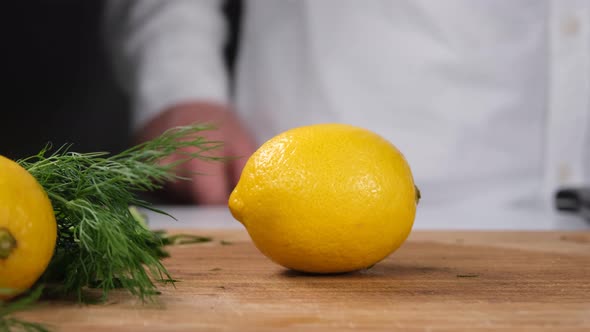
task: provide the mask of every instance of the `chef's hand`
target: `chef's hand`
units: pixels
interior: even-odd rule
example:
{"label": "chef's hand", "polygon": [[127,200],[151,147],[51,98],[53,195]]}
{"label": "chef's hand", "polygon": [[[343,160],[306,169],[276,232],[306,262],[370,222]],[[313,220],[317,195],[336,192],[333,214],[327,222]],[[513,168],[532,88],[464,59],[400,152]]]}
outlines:
{"label": "chef's hand", "polygon": [[[177,202],[210,205],[217,205],[226,204],[231,191],[239,179],[242,170],[249,156],[254,152],[256,147],[254,139],[240,122],[236,115],[225,106],[211,103],[195,102],[171,107],[147,123],[138,133],[137,139],[141,142],[157,137],[170,127],[210,123],[216,128],[198,133],[208,140],[223,142],[223,147],[207,152],[207,156],[219,156],[232,157],[225,161],[206,161],[194,159],[180,166],[178,175],[189,177],[192,181],[178,181],[168,184],[164,193]],[[164,162],[169,162],[182,157],[177,155]]]}

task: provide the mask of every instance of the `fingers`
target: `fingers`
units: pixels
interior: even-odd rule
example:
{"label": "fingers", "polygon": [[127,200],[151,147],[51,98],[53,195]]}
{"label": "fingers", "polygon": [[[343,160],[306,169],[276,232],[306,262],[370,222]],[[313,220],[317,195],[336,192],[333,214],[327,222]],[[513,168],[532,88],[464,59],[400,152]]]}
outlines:
{"label": "fingers", "polygon": [[[206,140],[223,142],[225,148],[213,151],[204,151],[204,156],[229,157],[226,162],[196,159],[187,162],[179,167],[177,175],[193,180],[189,181],[181,180],[168,184],[167,188],[172,196],[178,197],[179,201],[207,205],[225,205],[231,191],[238,182],[243,168],[251,154],[255,151],[256,145],[252,137],[241,123],[238,118],[227,106],[200,102],[193,102],[172,107],[164,111],[138,132],[139,141],[149,140],[170,127],[195,123],[214,123],[217,129],[201,133]],[[177,160],[175,156],[169,160]]]}
{"label": "fingers", "polygon": [[232,190],[238,182],[241,176],[242,171],[250,156],[255,152],[256,148],[255,142],[250,135],[243,133],[240,137],[235,139],[229,149],[231,159],[228,165],[227,170],[229,178],[229,183]]}
{"label": "fingers", "polygon": [[190,184],[190,194],[193,202],[205,205],[226,205],[229,194],[229,186],[223,162],[219,161],[211,161],[194,160],[188,163],[188,165],[193,173],[192,176],[192,181]]}

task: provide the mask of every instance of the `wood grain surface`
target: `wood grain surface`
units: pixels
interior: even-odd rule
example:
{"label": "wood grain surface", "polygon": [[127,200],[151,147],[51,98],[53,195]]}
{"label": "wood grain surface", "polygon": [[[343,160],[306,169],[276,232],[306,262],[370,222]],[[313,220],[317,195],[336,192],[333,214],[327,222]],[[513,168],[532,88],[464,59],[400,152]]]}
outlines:
{"label": "wood grain surface", "polygon": [[84,306],[66,302],[52,302],[20,316],[50,324],[55,331],[272,331],[276,330],[327,331],[365,330],[382,331],[590,331],[590,233],[528,232],[414,232],[403,247],[370,270],[347,274],[325,276],[300,274],[277,266],[257,251],[244,231],[207,231],[190,231],[215,237],[211,243],[171,247],[172,257],[165,262],[174,277],[181,280],[175,287],[161,286],[162,294],[156,304],[142,304],[123,293],[114,294],[105,304]]}

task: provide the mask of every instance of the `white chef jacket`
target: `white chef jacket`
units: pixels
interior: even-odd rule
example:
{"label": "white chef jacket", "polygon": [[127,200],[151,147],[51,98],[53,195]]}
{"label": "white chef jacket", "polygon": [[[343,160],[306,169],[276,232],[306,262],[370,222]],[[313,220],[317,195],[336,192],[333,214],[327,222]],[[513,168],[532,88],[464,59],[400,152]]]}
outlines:
{"label": "white chef jacket", "polygon": [[[406,156],[424,196],[423,204],[481,212],[501,209],[540,208],[551,209],[554,191],[561,186],[589,184],[590,174],[590,1],[578,0],[445,0],[245,0],[235,93],[231,95],[221,55],[226,31],[220,10],[221,3],[213,0],[112,0],[107,11],[107,27],[115,66],[123,85],[132,96],[136,125],[140,126],[166,107],[185,102],[201,100],[232,104],[260,143],[286,129],[307,124],[331,122],[349,123],[375,131],[396,145]],[[474,221],[481,216],[473,214]]]}

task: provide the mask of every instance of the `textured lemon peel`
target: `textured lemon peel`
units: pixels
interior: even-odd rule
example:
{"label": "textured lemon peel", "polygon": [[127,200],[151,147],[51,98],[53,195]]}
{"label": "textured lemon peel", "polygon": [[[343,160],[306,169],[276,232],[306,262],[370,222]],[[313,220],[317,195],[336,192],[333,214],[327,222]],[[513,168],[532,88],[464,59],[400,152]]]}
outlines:
{"label": "textured lemon peel", "polygon": [[[296,128],[275,137],[265,143],[251,156],[243,170],[240,180],[229,199],[229,207],[233,217],[244,225],[257,248],[273,261],[287,268],[309,273],[342,273],[366,268],[383,259],[402,244],[411,230],[417,205],[421,195],[414,183],[409,166],[397,148],[382,138],[361,128],[344,125],[326,124]],[[371,221],[358,227],[358,219],[368,215]],[[351,155],[359,156],[353,163],[349,163]],[[348,179],[342,175],[335,180],[334,174],[348,174]],[[369,145],[375,149],[366,150]],[[360,242],[368,245],[356,245]]]}

